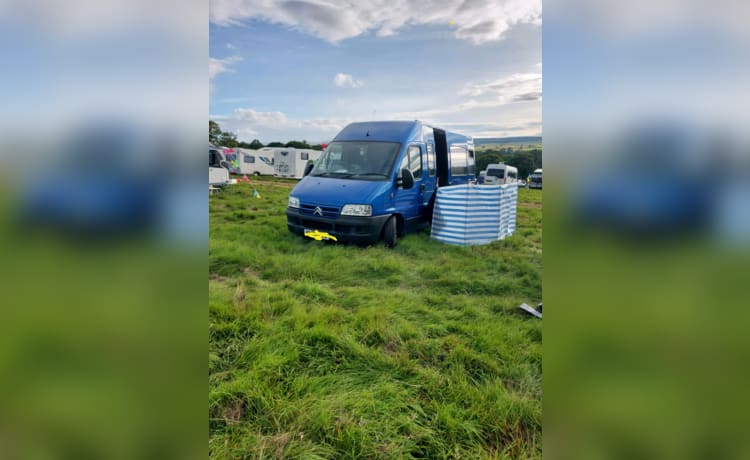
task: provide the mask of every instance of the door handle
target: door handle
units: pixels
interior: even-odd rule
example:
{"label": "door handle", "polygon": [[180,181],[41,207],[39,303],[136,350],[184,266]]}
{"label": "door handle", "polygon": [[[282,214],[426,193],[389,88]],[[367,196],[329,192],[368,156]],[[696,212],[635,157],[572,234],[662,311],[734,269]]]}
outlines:
{"label": "door handle", "polygon": [[420,184],[420,192],[424,192],[425,190],[425,184],[421,183],[423,184]]}

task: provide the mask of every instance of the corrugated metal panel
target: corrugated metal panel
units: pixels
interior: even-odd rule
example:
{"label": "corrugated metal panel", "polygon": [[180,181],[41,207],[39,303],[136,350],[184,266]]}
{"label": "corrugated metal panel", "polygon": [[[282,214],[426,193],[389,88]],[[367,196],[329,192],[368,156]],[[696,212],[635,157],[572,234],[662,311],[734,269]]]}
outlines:
{"label": "corrugated metal panel", "polygon": [[487,244],[512,235],[516,227],[516,214],[518,190],[517,185],[484,185],[465,184],[439,188],[436,196],[431,233],[431,237],[444,243],[460,245],[472,245]]}

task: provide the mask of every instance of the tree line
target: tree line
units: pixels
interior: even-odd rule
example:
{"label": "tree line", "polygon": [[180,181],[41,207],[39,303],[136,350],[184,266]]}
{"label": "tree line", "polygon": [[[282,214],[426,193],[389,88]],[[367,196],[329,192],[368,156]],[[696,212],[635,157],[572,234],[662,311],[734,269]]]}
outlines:
{"label": "tree line", "polygon": [[477,172],[485,170],[488,164],[501,163],[518,168],[518,177],[524,179],[536,169],[542,168],[542,149],[537,148],[524,150],[514,149],[510,148],[502,148],[498,150],[492,149],[488,149],[477,153],[476,164],[476,168]]}
{"label": "tree line", "polygon": [[250,142],[239,141],[236,134],[232,132],[222,130],[219,124],[212,120],[209,120],[209,142],[215,145],[224,147],[233,148],[259,149],[265,147],[284,147],[316,150],[323,151],[322,144],[308,144],[306,140],[298,141],[290,141],[286,143],[278,142],[271,142],[265,145],[255,138]]}

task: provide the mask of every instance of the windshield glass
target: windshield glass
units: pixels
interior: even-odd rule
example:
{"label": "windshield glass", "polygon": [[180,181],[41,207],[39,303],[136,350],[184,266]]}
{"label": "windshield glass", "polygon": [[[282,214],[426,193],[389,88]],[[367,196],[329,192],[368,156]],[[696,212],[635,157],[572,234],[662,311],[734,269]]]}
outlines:
{"label": "windshield glass", "polygon": [[491,176],[500,178],[504,178],[504,170],[502,169],[489,169],[486,174],[487,176]]}
{"label": "windshield glass", "polygon": [[392,142],[362,141],[331,142],[316,164],[311,173],[312,176],[335,177],[341,177],[370,180],[388,180],[400,148],[400,143]]}

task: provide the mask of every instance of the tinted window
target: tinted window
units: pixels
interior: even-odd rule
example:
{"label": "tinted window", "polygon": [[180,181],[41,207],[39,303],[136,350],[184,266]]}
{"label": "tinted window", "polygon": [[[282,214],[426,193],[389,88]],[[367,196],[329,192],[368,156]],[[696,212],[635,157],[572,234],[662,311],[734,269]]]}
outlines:
{"label": "tinted window", "polygon": [[420,178],[422,174],[422,167],[421,150],[419,146],[410,146],[408,150],[409,162],[409,168],[415,178]]}
{"label": "tinted window", "polygon": [[246,155],[244,157],[244,162],[247,163],[255,163],[255,158],[254,156]]}
{"label": "tinted window", "polygon": [[495,177],[503,179],[504,177],[504,170],[502,169],[488,169],[486,175],[489,176]]}
{"label": "tinted window", "polygon": [[301,152],[300,156],[301,160],[308,160],[309,158],[309,153],[307,152]]}

